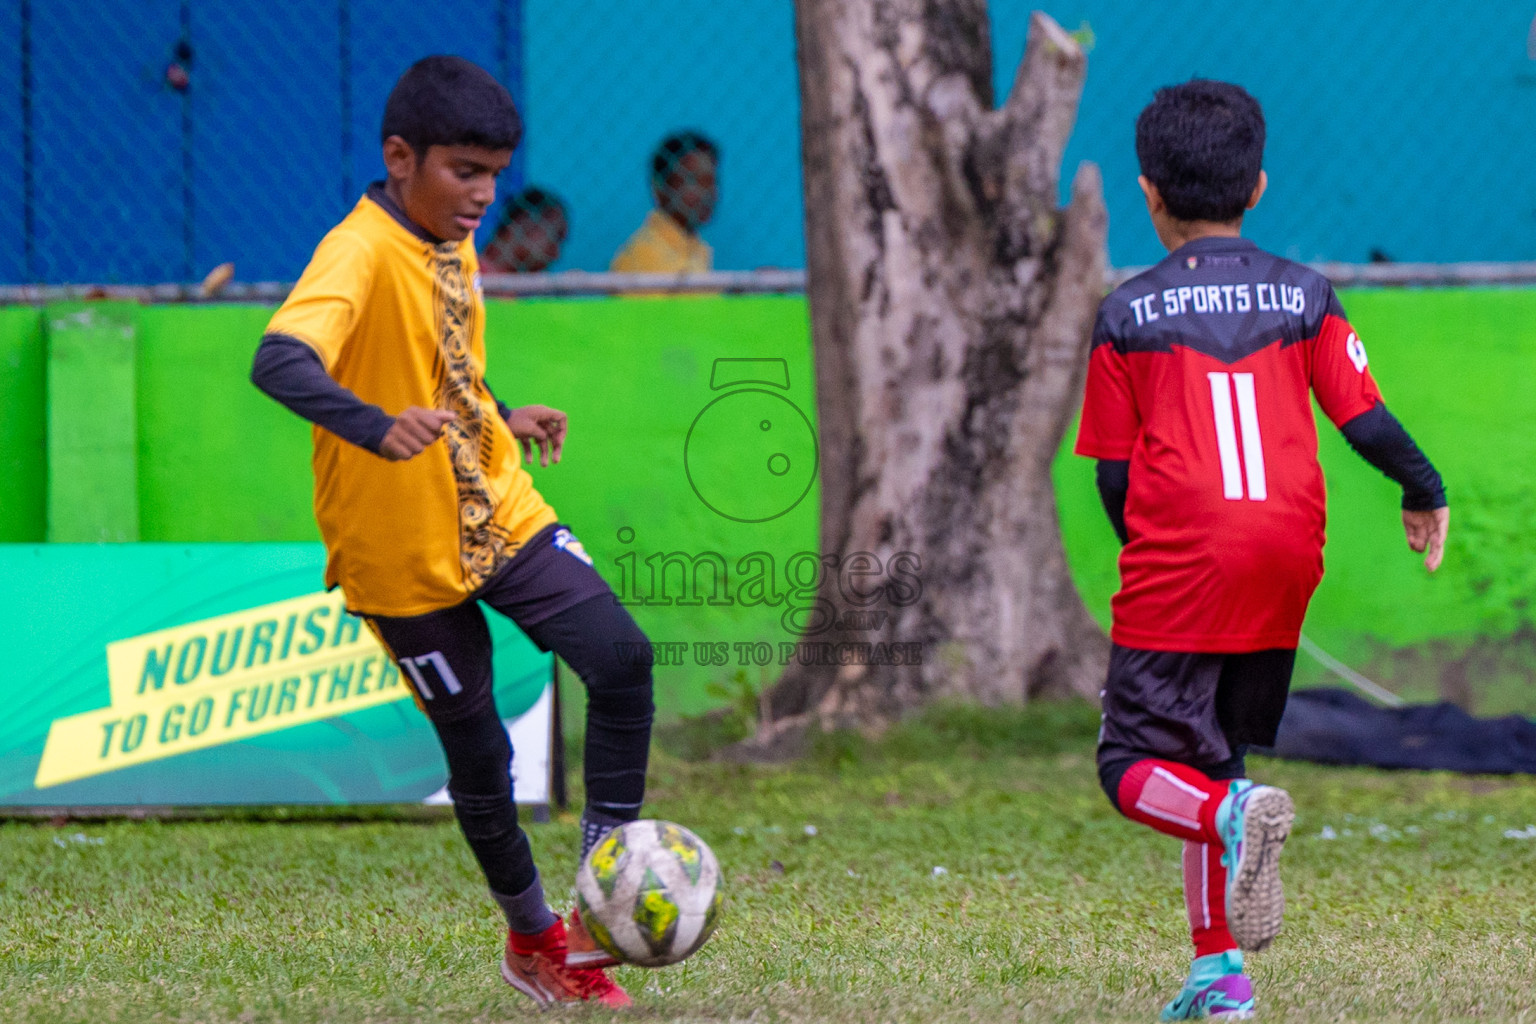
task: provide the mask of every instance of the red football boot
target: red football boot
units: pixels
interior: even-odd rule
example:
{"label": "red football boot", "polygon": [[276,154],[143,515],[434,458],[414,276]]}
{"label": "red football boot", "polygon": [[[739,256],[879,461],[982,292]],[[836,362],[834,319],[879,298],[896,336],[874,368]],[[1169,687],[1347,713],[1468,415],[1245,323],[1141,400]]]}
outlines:
{"label": "red football boot", "polygon": [[621,962],[596,943],[583,923],[578,909],[573,908],[566,921],[567,935],[567,964],[574,968],[609,968],[617,965]]}
{"label": "red football boot", "polygon": [[621,1008],[632,1004],[630,997],[600,969],[571,967],[567,962],[568,947],[565,923],[559,919],[536,936],[509,931],[505,956],[501,968],[503,980],[542,1005],[564,1002],[594,1001],[611,1008]]}

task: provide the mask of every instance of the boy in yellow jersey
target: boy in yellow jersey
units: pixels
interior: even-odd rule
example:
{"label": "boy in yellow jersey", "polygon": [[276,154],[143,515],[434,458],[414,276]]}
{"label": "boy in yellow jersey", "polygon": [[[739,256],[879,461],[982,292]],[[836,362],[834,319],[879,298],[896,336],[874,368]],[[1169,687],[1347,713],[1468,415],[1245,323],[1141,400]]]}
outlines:
{"label": "boy in yellow jersey", "polygon": [[521,121],[506,90],[481,68],[461,58],[434,55],[408,68],[387,99],[381,134],[388,180],[373,184],[350,214],[323,239],[291,295],[274,315],[256,355],[251,379],[262,390],[314,424],[315,510],[328,553],[326,585],[343,587],[349,609],[366,618],[413,684],[444,748],[456,817],[509,924],[503,978],[540,1003],[588,1000],[621,1007],[631,1000],[603,969],[615,962],[594,945],[574,910],[568,925],[548,908],[526,836],[518,826],[509,773],[512,750],[492,696],[491,643],[481,603],[510,617],[541,649],[557,653],[580,675],[588,689],[583,856],[609,827],[637,818],[643,797],[653,707],[651,665],[619,653],[649,650],[646,638],[597,572],[580,544],[535,489],[520,457],[559,461],[566,429],[565,414],[537,404],[512,410],[497,400],[484,381],[484,314],[473,236],[521,134]]}

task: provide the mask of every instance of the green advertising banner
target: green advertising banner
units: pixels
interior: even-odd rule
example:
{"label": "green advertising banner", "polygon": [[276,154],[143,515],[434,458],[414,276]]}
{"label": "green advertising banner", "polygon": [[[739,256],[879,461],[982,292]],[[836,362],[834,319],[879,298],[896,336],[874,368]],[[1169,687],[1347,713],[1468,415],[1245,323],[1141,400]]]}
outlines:
{"label": "green advertising banner", "polygon": [[[412,699],[413,690],[361,620],[345,612],[340,592],[318,590],[326,555],[319,544],[0,545],[0,605],[12,634],[13,668],[0,682],[0,701],[11,710],[0,722],[0,808],[442,801],[446,770],[432,729]],[[552,662],[506,620],[491,614],[498,705],[514,741],[516,795],[521,804],[549,802]]]}

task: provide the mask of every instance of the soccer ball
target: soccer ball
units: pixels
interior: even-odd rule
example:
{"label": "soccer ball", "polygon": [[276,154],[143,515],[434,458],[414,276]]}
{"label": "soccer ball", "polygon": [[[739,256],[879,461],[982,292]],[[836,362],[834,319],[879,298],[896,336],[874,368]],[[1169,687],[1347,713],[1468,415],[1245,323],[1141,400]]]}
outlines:
{"label": "soccer ball", "polygon": [[577,902],[582,922],[595,941],[610,953],[629,964],[657,968],[682,961],[702,947],[715,928],[721,901],[719,863],[708,845],[688,829],[667,821],[639,820],[611,829],[589,854],[579,868],[576,881]]}

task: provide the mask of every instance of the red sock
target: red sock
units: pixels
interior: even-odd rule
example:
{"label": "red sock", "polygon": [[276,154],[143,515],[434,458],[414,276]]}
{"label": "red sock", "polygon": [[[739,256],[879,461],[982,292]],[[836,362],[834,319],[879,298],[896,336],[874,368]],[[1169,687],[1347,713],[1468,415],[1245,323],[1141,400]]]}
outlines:
{"label": "red sock", "polygon": [[1238,948],[1227,927],[1225,902],[1227,874],[1222,861],[1223,849],[1217,844],[1186,841],[1183,850],[1184,892],[1196,958]]}
{"label": "red sock", "polygon": [[553,923],[537,934],[527,934],[509,930],[507,947],[509,951],[524,956],[539,952],[549,955],[563,963],[567,947],[565,922],[557,917]]}
{"label": "red sock", "polygon": [[1211,780],[1201,772],[1188,766],[1156,759],[1145,759],[1132,765],[1123,776],[1118,787],[1118,806],[1123,814],[1160,832],[1189,841],[1212,843],[1221,848],[1222,842],[1215,825],[1216,810],[1229,790],[1229,782]]}

